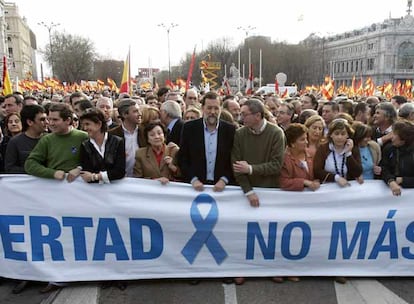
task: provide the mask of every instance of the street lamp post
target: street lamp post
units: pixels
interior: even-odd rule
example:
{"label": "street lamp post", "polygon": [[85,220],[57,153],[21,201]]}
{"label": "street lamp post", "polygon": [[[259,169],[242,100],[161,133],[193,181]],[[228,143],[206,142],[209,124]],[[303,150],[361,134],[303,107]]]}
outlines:
{"label": "street lamp post", "polygon": [[171,29],[178,26],[178,24],[172,23],[168,24],[170,25],[164,25],[166,24],[162,23],[157,25],[160,27],[162,27],[166,29],[167,33],[168,51],[168,77],[170,81],[171,79],[171,70],[170,53],[170,41],[169,34]]}
{"label": "street lamp post", "polygon": [[52,79],[54,76],[54,56],[52,42],[51,32],[53,28],[58,26],[61,24],[51,22],[50,24],[46,24],[46,23],[42,21],[37,24],[43,26],[48,30],[49,38],[49,43],[51,55],[51,61]]}
{"label": "street lamp post", "polygon": [[246,36],[247,39],[248,36],[250,31],[254,30],[255,29],[257,28],[250,25],[249,25],[245,27],[241,26],[237,27],[238,30],[241,30],[245,32]]}

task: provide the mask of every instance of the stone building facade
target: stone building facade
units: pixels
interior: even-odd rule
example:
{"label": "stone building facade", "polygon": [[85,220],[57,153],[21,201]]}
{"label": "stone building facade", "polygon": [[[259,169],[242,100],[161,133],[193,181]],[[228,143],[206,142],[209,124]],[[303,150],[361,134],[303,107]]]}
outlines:
{"label": "stone building facade", "polygon": [[[335,80],[336,86],[344,84],[351,85],[354,75],[358,81],[361,77],[365,80],[370,76],[376,85],[381,85],[385,82],[396,83],[399,79],[401,82],[408,79],[413,80],[414,76],[414,18],[411,14],[411,4],[409,0],[408,14],[404,17],[400,18],[390,18],[381,23],[376,23],[364,28],[355,30],[332,36],[317,39],[318,43],[313,47],[316,47],[320,56],[323,75],[329,75]],[[317,83],[316,79],[313,83]]]}
{"label": "stone building facade", "polygon": [[5,53],[8,58],[8,65],[10,77],[12,81],[30,78],[37,78],[33,75],[37,75],[36,64],[36,37],[27,24],[26,19],[20,16],[17,5],[13,3],[5,2],[4,5],[4,24],[3,24],[5,40]]}

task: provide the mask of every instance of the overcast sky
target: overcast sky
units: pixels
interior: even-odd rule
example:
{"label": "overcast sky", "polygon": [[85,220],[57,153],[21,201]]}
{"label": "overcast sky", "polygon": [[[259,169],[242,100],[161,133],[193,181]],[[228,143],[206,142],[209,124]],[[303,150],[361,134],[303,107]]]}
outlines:
{"label": "overcast sky", "polygon": [[46,28],[37,24],[42,21],[48,24],[52,22],[61,24],[55,30],[78,35],[92,40],[98,53],[102,56],[124,61],[131,45],[131,74],[136,75],[138,67],[168,68],[167,30],[156,25],[161,23],[168,24],[174,23],[179,25],[170,30],[170,43],[171,65],[176,65],[186,53],[191,53],[196,44],[199,51],[207,46],[209,42],[226,36],[235,48],[246,36],[245,31],[236,28],[254,27],[248,35],[262,35],[271,37],[272,41],[284,41],[296,43],[314,32],[324,35],[340,33],[384,21],[390,16],[394,18],[406,15],[407,0],[349,0],[345,1],[311,0],[274,1],[262,0],[237,2],[220,0],[198,1],[177,0],[171,1],[129,1],[125,0],[105,1],[72,0],[68,1],[48,0],[10,0],[19,6],[20,16],[26,17],[28,24],[37,37],[38,48],[43,49],[48,42],[48,33]]}

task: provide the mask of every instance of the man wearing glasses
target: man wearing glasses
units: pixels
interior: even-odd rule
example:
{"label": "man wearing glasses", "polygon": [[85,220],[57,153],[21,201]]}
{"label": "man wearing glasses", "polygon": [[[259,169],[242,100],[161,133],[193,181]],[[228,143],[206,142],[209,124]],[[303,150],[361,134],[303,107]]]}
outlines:
{"label": "man wearing glasses", "polygon": [[258,98],[251,98],[245,102],[241,109],[241,116],[244,126],[236,131],[232,152],[232,160],[233,168],[236,180],[241,187],[251,206],[254,207],[259,207],[259,198],[252,188],[257,187],[275,188],[279,187],[279,175],[283,162],[285,146],[285,137],[281,128],[273,124],[267,122],[264,117],[264,105]]}

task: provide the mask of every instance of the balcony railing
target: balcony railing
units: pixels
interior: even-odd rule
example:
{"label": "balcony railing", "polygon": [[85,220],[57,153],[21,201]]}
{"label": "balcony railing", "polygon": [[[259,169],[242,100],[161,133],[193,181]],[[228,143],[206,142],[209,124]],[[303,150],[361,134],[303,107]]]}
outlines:
{"label": "balcony railing", "polygon": [[395,68],[394,73],[409,74],[408,73],[414,74],[414,69],[396,69]]}

